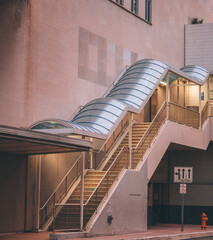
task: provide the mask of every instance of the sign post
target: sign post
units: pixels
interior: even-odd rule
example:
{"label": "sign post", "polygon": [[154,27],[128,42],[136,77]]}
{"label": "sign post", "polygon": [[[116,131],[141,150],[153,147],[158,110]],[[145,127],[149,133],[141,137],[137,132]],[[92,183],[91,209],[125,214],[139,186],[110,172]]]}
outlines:
{"label": "sign post", "polygon": [[184,196],[186,193],[186,184],[180,184],[180,187],[181,201],[182,199],[181,204],[181,231],[183,231],[184,219]]}
{"label": "sign post", "polygon": [[192,183],[193,179],[193,168],[191,167],[174,167],[174,183],[180,183],[180,187],[181,201],[181,231],[183,231],[184,219],[184,196],[186,193],[186,183]]}

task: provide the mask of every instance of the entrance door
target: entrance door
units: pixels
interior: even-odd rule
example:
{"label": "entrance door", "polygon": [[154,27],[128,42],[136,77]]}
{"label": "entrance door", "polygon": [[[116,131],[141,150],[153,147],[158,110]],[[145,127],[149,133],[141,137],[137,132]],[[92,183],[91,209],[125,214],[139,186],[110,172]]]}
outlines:
{"label": "entrance door", "polygon": [[151,184],[150,182],[148,189],[148,225],[155,225],[158,223],[169,223],[169,188],[167,183],[155,183]]}

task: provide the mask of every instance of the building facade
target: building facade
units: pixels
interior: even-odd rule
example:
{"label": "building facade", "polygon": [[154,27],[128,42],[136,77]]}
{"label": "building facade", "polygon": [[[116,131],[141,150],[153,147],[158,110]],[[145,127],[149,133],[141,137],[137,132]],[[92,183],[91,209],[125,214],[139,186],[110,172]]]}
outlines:
{"label": "building facade", "polygon": [[[143,59],[156,59],[173,67],[178,70],[185,65],[195,64],[212,71],[211,59],[202,62],[198,55],[194,56],[195,49],[189,50],[193,41],[189,32],[191,28],[199,28],[198,33],[208,25],[212,30],[213,14],[213,1],[195,0],[175,0],[141,0],[137,1],[92,0],[12,0],[0,2],[0,18],[1,22],[0,31],[0,109],[1,113],[0,124],[20,128],[28,128],[38,121],[45,119],[59,119],[69,121],[79,108],[94,99],[102,97],[119,75],[124,72],[126,68],[134,63]],[[158,222],[179,222],[178,217],[173,219],[172,215],[179,209],[180,202],[174,197],[177,186],[173,184],[172,177],[173,166],[190,164],[196,172],[196,182],[190,196],[186,201],[189,207],[186,211],[193,212],[195,208],[199,211],[206,209],[212,214],[211,198],[212,194],[207,195],[207,203],[201,197],[196,201],[191,202],[191,198],[201,190],[202,194],[208,186],[212,187],[213,181],[210,176],[202,177],[200,165],[206,172],[211,165],[211,145],[205,150],[211,140],[210,135],[207,143],[191,143],[186,138],[174,146],[167,145],[153,152],[162,157],[162,161],[156,160],[153,165],[153,170],[143,168],[134,185],[136,194],[130,192],[129,197],[124,197],[123,208],[134,201],[142,212],[138,219],[144,223],[140,226],[121,229],[121,224],[127,213],[123,212],[117,212],[117,224],[114,219],[114,233],[146,230],[147,224],[147,207],[149,225]],[[7,206],[2,212],[0,220],[0,232],[29,231],[38,229],[38,212],[61,181],[78,157],[79,153],[44,154],[39,161],[37,156],[19,155],[8,153],[1,153],[1,195],[0,200],[1,206]],[[135,121],[152,121],[166,97],[166,89],[159,85],[157,94],[153,93],[152,100],[140,116],[135,116]],[[196,85],[195,95],[185,103],[186,95],[181,101],[181,87],[171,89],[170,94],[171,101],[180,103],[185,106],[192,106],[199,111],[199,89]],[[105,207],[105,213],[100,213],[99,223],[94,223],[91,234],[111,234],[107,229],[105,216],[107,211]],[[40,183],[36,180],[37,162],[41,162]],[[205,19],[203,24],[191,25],[193,18]],[[192,220],[186,215],[187,223],[198,223],[198,215]],[[184,130],[190,134],[188,138],[194,134],[199,138],[199,134],[195,130],[191,130]],[[122,193],[126,185],[122,182],[116,194]],[[126,184],[129,185],[133,173],[127,173]],[[209,93],[206,85],[203,90],[205,102]],[[149,179],[149,192],[147,193],[146,177]],[[40,200],[33,197],[40,191]],[[90,162],[86,161],[86,168],[91,168]],[[99,226],[104,221],[105,231]],[[17,191],[13,191],[15,181],[17,186]],[[141,198],[137,198],[137,193],[141,191]],[[198,153],[190,148],[200,149]],[[143,182],[140,189],[138,182]],[[130,211],[137,213],[137,208]],[[186,147],[179,147],[185,143]],[[18,199],[14,205],[14,198]],[[193,163],[190,159],[196,158]],[[149,201],[145,200],[150,195]],[[202,44],[197,47],[201,48]]]}

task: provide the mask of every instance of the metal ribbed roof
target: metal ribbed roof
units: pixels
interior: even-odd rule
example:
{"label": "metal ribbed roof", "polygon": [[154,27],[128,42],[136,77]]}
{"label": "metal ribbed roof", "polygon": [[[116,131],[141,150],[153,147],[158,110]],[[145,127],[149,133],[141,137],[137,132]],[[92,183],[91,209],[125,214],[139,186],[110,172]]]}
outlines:
{"label": "metal ribbed roof", "polygon": [[81,109],[77,115],[73,118],[72,123],[77,124],[79,124],[89,126],[104,134],[107,134],[120,116],[123,112],[126,106],[120,102],[115,99],[109,98],[100,98],[94,100],[90,102]]}
{"label": "metal ribbed roof", "polygon": [[144,59],[135,63],[130,67],[127,70],[107,95],[107,97],[112,97],[117,99],[127,105],[139,109],[142,104],[147,98],[150,93],[158,84],[165,72],[167,67],[167,65],[156,60],[148,59]]}
{"label": "metal ribbed roof", "polygon": [[33,125],[31,129],[54,128],[71,128],[79,130],[83,130],[94,133],[103,134],[108,134],[117,121],[123,113],[128,111],[139,112],[147,102],[161,81],[165,81],[165,75],[169,70],[169,83],[182,76],[183,77],[202,85],[207,79],[209,75],[208,71],[201,67],[195,66],[185,66],[179,70],[159,61],[152,59],[143,59],[130,66],[122,76],[108,91],[103,98],[99,98],[92,101],[85,105],[74,117],[72,121],[56,120],[45,120]]}
{"label": "metal ribbed roof", "polygon": [[187,74],[203,83],[204,82],[206,81],[207,77],[208,77],[210,72],[203,68],[198,66],[192,65],[187,65],[189,66],[182,67],[180,70]]}
{"label": "metal ribbed roof", "polygon": [[89,131],[95,133],[103,133],[99,131],[89,126],[88,126],[81,124],[76,124],[72,122],[59,119],[46,119],[31,126],[31,129],[56,129],[69,128],[73,128],[75,129]]}

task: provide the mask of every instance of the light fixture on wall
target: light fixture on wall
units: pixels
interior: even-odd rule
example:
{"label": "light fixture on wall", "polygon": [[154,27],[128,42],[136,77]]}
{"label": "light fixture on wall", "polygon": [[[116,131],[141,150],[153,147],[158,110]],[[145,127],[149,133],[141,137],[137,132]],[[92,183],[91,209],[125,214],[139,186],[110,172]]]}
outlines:
{"label": "light fixture on wall", "polygon": [[167,85],[166,82],[161,81],[160,84],[161,84],[165,86]]}

